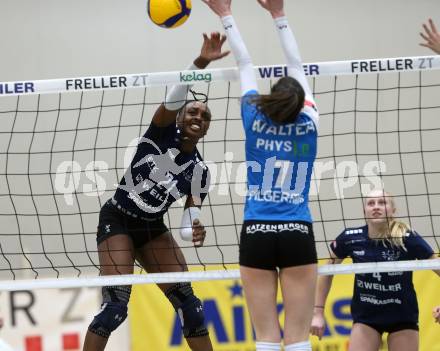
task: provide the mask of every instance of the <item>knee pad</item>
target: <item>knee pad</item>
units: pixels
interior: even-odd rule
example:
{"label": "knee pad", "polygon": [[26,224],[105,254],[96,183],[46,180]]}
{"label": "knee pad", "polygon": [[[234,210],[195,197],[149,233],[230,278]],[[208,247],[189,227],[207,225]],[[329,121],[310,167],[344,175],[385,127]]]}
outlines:
{"label": "knee pad", "polygon": [[186,338],[189,337],[195,337],[208,335],[208,332],[204,324],[204,316],[203,307],[201,302],[196,296],[192,295],[193,296],[188,297],[177,310],[182,326],[183,334]]}
{"label": "knee pad", "polygon": [[103,287],[102,292],[103,298],[103,302],[101,306],[101,310],[94,318],[94,319],[90,325],[88,330],[97,335],[107,338],[110,336],[111,332],[115,330],[119,325],[123,323],[127,316],[128,307],[127,307],[131,291],[131,286],[113,286],[111,287]]}
{"label": "knee pad", "polygon": [[126,304],[120,303],[109,302],[107,303],[103,303],[101,307],[101,311],[95,316],[92,322],[89,327],[89,331],[102,337],[107,338],[110,336],[111,332],[115,330],[126,318],[128,309]]}
{"label": "knee pad", "polygon": [[192,287],[189,283],[177,283],[166,291],[165,294],[172,304],[179,316],[181,322],[183,334],[186,338],[205,336],[209,334],[204,324],[204,316],[202,302],[194,295]]}

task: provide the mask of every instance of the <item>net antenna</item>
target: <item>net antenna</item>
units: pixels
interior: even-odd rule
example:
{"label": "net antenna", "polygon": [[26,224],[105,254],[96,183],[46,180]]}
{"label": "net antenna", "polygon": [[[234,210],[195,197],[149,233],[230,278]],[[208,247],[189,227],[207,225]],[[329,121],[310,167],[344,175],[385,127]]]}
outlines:
{"label": "net antenna", "polygon": [[[0,290],[8,290],[155,283],[238,278],[238,246],[246,184],[244,154],[244,135],[240,115],[238,73],[236,68],[135,74],[0,83]],[[410,224],[439,254],[440,248],[440,121],[438,117],[440,113],[440,56],[428,56],[312,63],[303,65],[309,78],[321,116],[318,149],[310,195],[310,200],[319,259],[329,259],[329,244],[345,228],[364,224],[362,198],[371,190],[382,186],[393,195],[400,219]],[[96,243],[96,228],[100,208],[113,194],[131,159],[139,137],[143,135],[157,107],[164,101],[167,90],[172,84],[194,84],[194,99],[208,99],[212,115],[211,128],[198,148],[210,168],[212,186],[203,206],[201,220],[207,230],[205,246],[198,248],[174,235],[186,258],[190,272],[110,276],[100,277]],[[376,262],[366,264],[321,266],[319,274],[337,274],[429,269],[440,269],[439,259],[422,261]],[[262,92],[268,91],[272,83],[288,71],[284,65],[254,67]],[[183,202],[176,202],[165,215],[165,222],[175,235],[179,229]],[[293,145],[293,152],[301,152]]]}

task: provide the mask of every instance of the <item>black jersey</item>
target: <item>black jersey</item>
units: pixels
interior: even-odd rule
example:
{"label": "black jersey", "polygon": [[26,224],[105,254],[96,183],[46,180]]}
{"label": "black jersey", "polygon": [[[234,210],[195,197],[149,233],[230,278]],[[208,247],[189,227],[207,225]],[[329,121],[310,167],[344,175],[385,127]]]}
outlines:
{"label": "black jersey", "polygon": [[185,153],[180,150],[180,131],[174,123],[167,127],[156,127],[153,122],[139,142],[133,159],[118,187],[113,198],[117,205],[127,213],[136,217],[151,218],[161,217],[175,201],[187,195],[193,195],[199,197],[203,200],[208,190],[209,184],[209,171],[196,147],[192,153]]}
{"label": "black jersey", "polygon": [[[418,304],[412,280],[412,272],[389,272],[381,273],[356,274],[351,309],[353,321],[380,325],[398,323],[418,323]],[[425,240],[414,231],[406,233],[403,239],[405,249],[394,246],[385,241],[370,239],[368,235],[368,226],[346,229],[331,244],[331,249],[338,258],[351,257],[354,263],[410,260],[430,258],[433,254],[433,250]]]}

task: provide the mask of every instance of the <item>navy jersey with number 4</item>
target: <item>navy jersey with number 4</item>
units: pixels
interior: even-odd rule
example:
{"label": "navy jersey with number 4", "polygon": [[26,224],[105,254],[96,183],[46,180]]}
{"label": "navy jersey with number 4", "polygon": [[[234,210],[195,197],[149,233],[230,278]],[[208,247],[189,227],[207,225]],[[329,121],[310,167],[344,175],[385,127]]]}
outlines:
{"label": "navy jersey with number 4", "polygon": [[152,123],[138,144],[136,152],[130,165],[120,183],[113,198],[124,211],[139,217],[154,218],[161,217],[175,201],[186,195],[195,195],[203,200],[206,194],[209,183],[209,171],[197,149],[190,154],[179,151],[180,143],[179,130],[174,123],[167,127],[157,127]]}
{"label": "navy jersey with number 4", "polygon": [[[388,272],[384,273],[355,274],[354,289],[351,307],[353,321],[368,324],[386,325],[398,323],[418,323],[418,308],[417,299],[412,280],[412,272]],[[425,240],[414,231],[406,233],[403,240],[406,250],[400,247],[393,246],[389,243],[381,240],[376,240],[368,238],[368,226],[346,229],[330,245],[333,252],[340,259],[351,257],[354,263],[410,260],[430,258],[433,254],[433,250]]]}

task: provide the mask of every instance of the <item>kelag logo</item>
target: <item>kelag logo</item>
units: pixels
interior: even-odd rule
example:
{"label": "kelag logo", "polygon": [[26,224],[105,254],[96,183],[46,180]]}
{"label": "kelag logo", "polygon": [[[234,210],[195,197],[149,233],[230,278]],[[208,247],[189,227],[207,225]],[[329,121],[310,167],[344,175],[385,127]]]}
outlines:
{"label": "kelag logo", "polygon": [[180,82],[211,82],[212,78],[211,73],[198,73],[194,72],[186,74],[180,72]]}
{"label": "kelag logo", "polygon": [[[246,306],[242,287],[238,281],[236,281],[225,286],[229,293],[229,299],[213,298],[204,298],[198,292],[201,289],[197,289],[196,294],[202,299],[205,316],[205,322],[210,332],[210,336],[214,346],[222,346],[221,350],[227,351],[232,350],[248,351],[247,346],[253,345],[255,339],[255,335],[252,328]],[[334,301],[331,307],[331,318],[328,319],[324,337],[336,337],[349,336],[351,328],[347,326],[347,322],[351,322],[351,316],[349,312],[351,299],[342,298]],[[181,329],[180,319],[176,314],[173,324],[169,341],[169,347],[179,348],[185,343]],[[283,305],[279,302],[277,309],[281,322],[283,322]],[[334,342],[331,350],[339,350],[340,342]],[[219,290],[219,295],[224,295]],[[243,348],[237,349],[240,345]]]}

